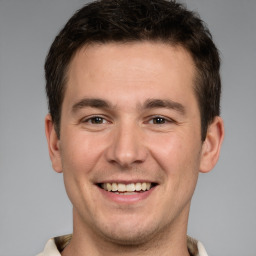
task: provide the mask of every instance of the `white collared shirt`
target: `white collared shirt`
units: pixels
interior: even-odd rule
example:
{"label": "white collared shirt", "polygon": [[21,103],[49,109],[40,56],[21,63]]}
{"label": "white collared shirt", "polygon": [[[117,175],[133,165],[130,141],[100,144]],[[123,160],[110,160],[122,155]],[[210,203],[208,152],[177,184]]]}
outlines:
{"label": "white collared shirt", "polygon": [[[58,248],[59,247],[64,248],[68,243],[72,236],[71,235],[67,235],[65,236],[58,237],[56,238],[52,238],[48,240],[44,248],[43,252],[35,256],[61,256],[60,252]],[[202,243],[188,236],[187,239],[187,241],[188,249],[193,256],[208,256],[208,255]]]}

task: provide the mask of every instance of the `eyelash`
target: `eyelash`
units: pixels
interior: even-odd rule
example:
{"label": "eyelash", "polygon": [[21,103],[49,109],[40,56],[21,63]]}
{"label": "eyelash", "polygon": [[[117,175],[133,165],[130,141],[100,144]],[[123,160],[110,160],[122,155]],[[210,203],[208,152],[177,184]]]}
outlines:
{"label": "eyelash", "polygon": [[[163,125],[167,123],[172,123],[176,122],[172,119],[161,116],[157,116],[159,115],[151,117],[148,119],[148,123],[153,124],[159,125]],[[157,121],[158,119],[160,122],[161,123],[157,123],[153,121]]]}
{"label": "eyelash", "polygon": [[[108,123],[108,122],[104,117],[98,116],[92,116],[88,118],[82,120],[82,123],[89,123],[93,125],[96,124],[94,125],[101,124]],[[99,119],[103,121],[103,123],[99,122],[101,123],[93,122],[93,120],[95,121],[97,119]]]}

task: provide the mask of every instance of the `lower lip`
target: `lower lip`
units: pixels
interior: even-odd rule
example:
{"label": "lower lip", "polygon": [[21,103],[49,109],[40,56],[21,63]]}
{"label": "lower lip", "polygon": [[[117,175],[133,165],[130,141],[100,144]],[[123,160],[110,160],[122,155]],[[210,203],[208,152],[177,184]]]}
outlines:
{"label": "lower lip", "polygon": [[138,202],[144,200],[149,197],[154,190],[155,190],[156,186],[145,192],[140,192],[133,194],[129,195],[115,194],[117,193],[107,191],[98,187],[98,188],[104,197],[107,198],[107,199],[117,203],[129,204]]}

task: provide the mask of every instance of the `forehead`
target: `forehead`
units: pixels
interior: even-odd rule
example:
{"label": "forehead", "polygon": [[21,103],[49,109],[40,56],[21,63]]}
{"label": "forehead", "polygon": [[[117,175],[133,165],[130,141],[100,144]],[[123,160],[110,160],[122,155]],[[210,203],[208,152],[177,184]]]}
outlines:
{"label": "forehead", "polygon": [[72,97],[79,94],[86,94],[80,96],[96,96],[89,93],[97,93],[99,97],[106,96],[109,90],[118,97],[121,97],[121,94],[135,94],[141,91],[152,93],[152,92],[163,95],[170,91],[172,95],[178,94],[181,98],[181,94],[189,91],[194,94],[193,88],[195,77],[195,65],[189,53],[182,46],[173,46],[168,44],[157,42],[134,42],[130,43],[112,43],[87,45],[77,51],[70,64],[67,76],[67,86],[64,99],[68,95]]}
{"label": "forehead", "polygon": [[[69,73],[72,68],[77,68],[77,65],[89,65],[91,66],[101,58],[101,61],[108,62],[113,65],[118,61],[118,65],[122,62],[127,64],[131,64],[135,65],[139,61],[143,62],[143,64],[149,67],[153,64],[157,65],[161,63],[167,69],[171,68],[172,69],[178,66],[181,62],[185,64],[185,61],[188,65],[182,66],[185,70],[189,65],[192,69],[196,66],[189,52],[185,48],[180,45],[174,45],[167,43],[155,41],[136,41],[134,42],[128,42],[92,43],[84,46],[76,51],[76,52],[70,63],[68,73]],[[107,66],[104,68],[111,68],[111,66]],[[134,66],[130,66],[131,69]],[[155,60],[158,59],[158,62]],[[97,65],[100,63],[96,63]]]}

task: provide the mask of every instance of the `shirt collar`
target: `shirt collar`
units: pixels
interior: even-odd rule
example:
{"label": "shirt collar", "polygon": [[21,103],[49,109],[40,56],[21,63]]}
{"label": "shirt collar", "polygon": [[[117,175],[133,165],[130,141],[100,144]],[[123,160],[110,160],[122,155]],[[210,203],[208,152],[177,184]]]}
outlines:
{"label": "shirt collar", "polygon": [[[67,246],[70,241],[72,237],[71,233],[70,235],[66,235],[53,238],[52,238],[47,242],[45,247],[43,253],[36,256],[61,256],[60,252]],[[199,241],[188,236],[187,237],[187,243],[188,249],[191,255],[194,256],[208,256],[208,255],[202,243]]]}

